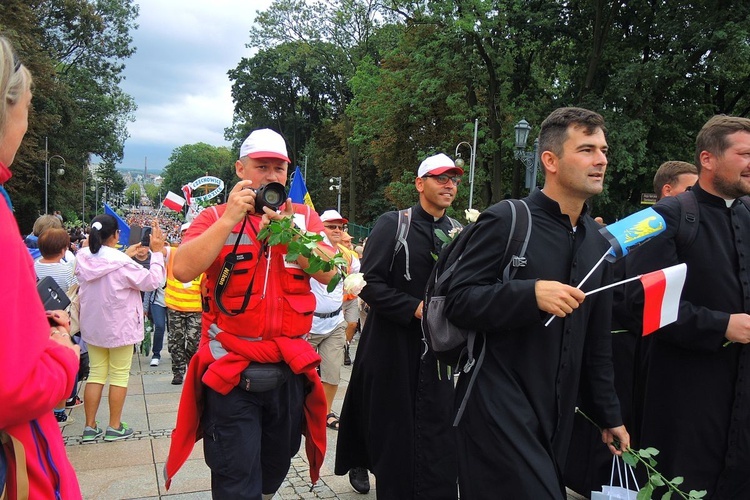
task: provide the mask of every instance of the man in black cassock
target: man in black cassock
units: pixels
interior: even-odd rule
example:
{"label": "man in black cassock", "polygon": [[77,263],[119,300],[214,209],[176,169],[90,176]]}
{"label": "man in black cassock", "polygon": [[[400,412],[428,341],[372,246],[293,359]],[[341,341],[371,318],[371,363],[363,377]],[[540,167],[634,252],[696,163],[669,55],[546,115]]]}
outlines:
{"label": "man in black cassock", "polygon": [[[750,340],[750,213],[739,197],[750,194],[750,119],[720,115],[709,119],[697,136],[695,162],[699,169],[699,180],[692,190],[678,196],[695,196],[699,210],[697,235],[691,245],[678,243],[676,236],[681,217],[678,198],[665,198],[653,207],[665,218],[667,229],[628,257],[628,266],[635,274],[652,271],[683,262],[687,264],[687,274],[676,322],[657,331],[649,337],[649,355],[640,435],[637,442],[640,448],[651,446],[660,450],[657,469],[667,477],[684,476],[683,490],[708,490],[708,498],[715,500],[750,498],[750,350],[746,345]],[[642,308],[637,298],[631,308]],[[728,339],[734,343],[724,347]]]}
{"label": "man in black cassock", "polygon": [[[538,142],[545,174],[544,187],[531,193],[525,200],[532,213],[532,230],[526,255],[526,266],[519,268],[513,280],[503,283],[499,281],[505,263],[500,263],[509,236],[510,214],[507,204],[497,204],[481,214],[467,248],[455,270],[446,300],[448,318],[459,327],[480,328],[485,332],[486,354],[457,430],[460,499],[566,499],[562,478],[580,383],[584,411],[603,428],[602,439],[614,453],[621,453],[611,444],[616,439],[626,448],[630,438],[622,423],[619,404],[613,386],[610,327],[612,294],[605,291],[586,298],[584,292],[611,282],[611,269],[604,263],[587,279],[582,291],[575,288],[610,247],[598,231],[599,225],[589,216],[586,199],[601,192],[607,165],[607,145],[603,118],[596,113],[579,108],[559,108],[543,121]],[[469,381],[469,374],[460,376],[455,401],[462,401]],[[543,325],[551,315],[557,316],[548,327]]]}
{"label": "man in black cassock", "polygon": [[429,353],[423,356],[425,350],[420,323],[426,283],[442,244],[435,231],[439,229],[448,234],[453,224],[444,213],[455,197],[462,172],[447,155],[439,154],[426,159],[420,166],[415,183],[420,202],[412,208],[406,245],[394,255],[400,212],[388,212],[379,218],[368,238],[362,261],[362,271],[367,284],[359,296],[371,307],[359,344],[341,414],[335,468],[337,475],[349,474],[352,485],[361,494],[369,490],[367,468],[373,472],[377,480],[377,497],[390,500],[420,498],[436,500],[457,498],[455,446],[451,424],[454,387],[452,374]]}

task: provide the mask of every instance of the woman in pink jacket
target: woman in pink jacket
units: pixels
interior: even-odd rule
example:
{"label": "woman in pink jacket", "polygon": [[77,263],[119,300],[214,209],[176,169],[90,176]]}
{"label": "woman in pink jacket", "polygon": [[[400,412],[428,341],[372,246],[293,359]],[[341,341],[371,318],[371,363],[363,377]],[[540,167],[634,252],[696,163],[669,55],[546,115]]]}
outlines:
{"label": "woman in pink jacket", "polygon": [[69,336],[67,315],[61,311],[56,311],[57,319],[49,322],[36,289],[33,262],[24,244],[12,210],[11,200],[3,185],[12,177],[10,167],[28,127],[28,112],[31,102],[31,75],[14,53],[7,39],[0,35],[0,247],[2,251],[0,270],[4,286],[0,331],[3,337],[0,358],[0,473],[5,472],[6,483],[0,485],[11,499],[24,498],[47,498],[81,499],[81,494],[75,473],[66,455],[61,434],[52,409],[69,395],[73,387],[79,363],[79,348],[73,344]]}
{"label": "woman in pink jacket", "polygon": [[[124,253],[116,248],[119,237],[117,220],[112,215],[104,214],[93,218],[89,238],[89,245],[78,252],[76,273],[79,283],[80,312],[79,317],[82,338],[88,345],[90,371],[84,394],[84,408],[86,420],[82,441],[94,441],[103,435],[105,441],[114,441],[131,437],[134,431],[121,421],[122,411],[126,397],[134,345],[144,339],[143,306],[140,292],[156,290],[165,279],[164,257],[162,253],[165,238],[156,221],[153,222],[150,243],[152,253],[150,269],[146,269],[131,259],[141,244],[132,245]],[[96,417],[104,385],[109,378],[109,424],[105,431],[99,428]]]}

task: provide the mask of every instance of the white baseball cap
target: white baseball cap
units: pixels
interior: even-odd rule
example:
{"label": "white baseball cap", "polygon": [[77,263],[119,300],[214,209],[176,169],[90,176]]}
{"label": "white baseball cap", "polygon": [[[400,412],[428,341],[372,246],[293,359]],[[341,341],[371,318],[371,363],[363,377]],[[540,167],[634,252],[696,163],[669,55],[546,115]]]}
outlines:
{"label": "white baseball cap", "polygon": [[281,135],[270,129],[259,129],[252,132],[245,140],[242,144],[240,150],[240,158],[247,156],[250,158],[269,158],[280,159],[290,163],[288,155],[285,141]]}
{"label": "white baseball cap", "polygon": [[451,170],[457,170],[460,176],[464,173],[463,169],[457,167],[452,159],[443,153],[442,153],[426,158],[420,165],[418,172],[418,177],[423,177],[428,174],[433,175],[439,175]]}
{"label": "white baseball cap", "polygon": [[340,215],[338,211],[334,210],[327,210],[320,216],[321,222],[338,221],[343,221],[343,223],[348,223],[348,219],[347,219]]}

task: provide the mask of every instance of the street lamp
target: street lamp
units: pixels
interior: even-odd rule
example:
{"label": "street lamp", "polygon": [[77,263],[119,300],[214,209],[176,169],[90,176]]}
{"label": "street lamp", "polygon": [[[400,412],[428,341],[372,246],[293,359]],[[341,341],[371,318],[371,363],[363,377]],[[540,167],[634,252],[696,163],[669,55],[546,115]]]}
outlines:
{"label": "street lamp", "polygon": [[50,180],[50,176],[49,165],[51,160],[56,158],[61,160],[63,164],[63,167],[59,168],[56,172],[59,176],[63,175],[65,171],[64,168],[66,165],[65,159],[59,155],[54,155],[51,157],[49,157],[48,152],[48,140],[45,136],[45,214],[48,214],[48,187]]}
{"label": "street lamp", "polygon": [[469,195],[468,208],[471,209],[473,202],[473,196],[474,178],[476,154],[478,127],[478,119],[475,119],[474,135],[473,142],[473,148],[468,142],[464,141],[460,142],[456,147],[455,152],[456,159],[455,162],[456,166],[463,169],[465,162],[461,157],[459,150],[461,145],[465,145],[469,148],[470,152],[469,184]]}
{"label": "street lamp", "polygon": [[539,142],[538,137],[533,144],[533,150],[529,152],[525,151],[531,126],[524,118],[515,125],[515,149],[514,154],[515,158],[521,161],[525,167],[525,187],[531,190],[535,189],[537,181],[537,173],[539,166],[538,144]]}
{"label": "street lamp", "polygon": [[340,215],[341,207],[341,197],[342,177],[331,177],[328,182],[332,184],[329,188],[330,191],[337,190],[337,210]]}

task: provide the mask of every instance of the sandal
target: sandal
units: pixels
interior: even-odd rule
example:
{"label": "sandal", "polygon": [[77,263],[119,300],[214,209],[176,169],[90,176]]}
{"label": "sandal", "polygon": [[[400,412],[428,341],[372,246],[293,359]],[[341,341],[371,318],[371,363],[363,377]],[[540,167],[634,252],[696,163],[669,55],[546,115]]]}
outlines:
{"label": "sandal", "polygon": [[336,415],[334,412],[330,413],[326,416],[326,427],[327,427],[334,430],[339,430],[339,419]]}

